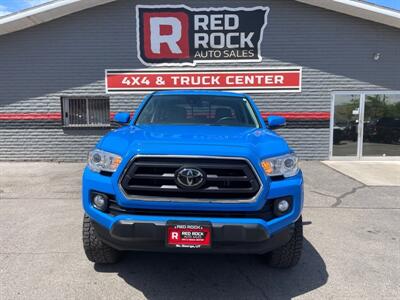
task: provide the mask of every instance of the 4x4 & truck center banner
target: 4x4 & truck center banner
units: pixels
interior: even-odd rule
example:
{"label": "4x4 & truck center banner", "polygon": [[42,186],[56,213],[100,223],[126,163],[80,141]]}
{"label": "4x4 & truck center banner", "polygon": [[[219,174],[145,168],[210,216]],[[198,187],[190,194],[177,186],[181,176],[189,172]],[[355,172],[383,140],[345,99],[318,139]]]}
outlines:
{"label": "4x4 & truck center banner", "polygon": [[267,69],[263,69],[234,69],[221,71],[217,70],[185,70],[181,69],[177,70],[106,70],[106,88],[108,93],[139,92],[178,89],[212,89],[248,92],[278,91],[301,92],[301,68]]}

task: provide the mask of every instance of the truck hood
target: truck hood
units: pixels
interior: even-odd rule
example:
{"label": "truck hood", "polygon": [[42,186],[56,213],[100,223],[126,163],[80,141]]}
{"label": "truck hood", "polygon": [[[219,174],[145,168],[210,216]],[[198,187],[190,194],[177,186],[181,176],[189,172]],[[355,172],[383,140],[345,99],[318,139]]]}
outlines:
{"label": "truck hood", "polygon": [[118,154],[122,156],[139,154],[200,155],[239,156],[243,155],[250,156],[255,155],[259,158],[281,155],[289,152],[290,149],[284,139],[268,129],[226,126],[204,126],[143,125],[139,126],[129,126],[114,130],[101,139],[97,147],[106,151]]}

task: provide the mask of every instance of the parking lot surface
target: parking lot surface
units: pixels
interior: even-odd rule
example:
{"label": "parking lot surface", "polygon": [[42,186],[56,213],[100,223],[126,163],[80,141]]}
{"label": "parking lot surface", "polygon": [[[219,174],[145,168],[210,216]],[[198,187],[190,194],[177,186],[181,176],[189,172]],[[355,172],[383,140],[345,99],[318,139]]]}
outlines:
{"label": "parking lot surface", "polygon": [[83,164],[31,163],[0,163],[0,299],[289,299],[293,298],[306,299],[400,299],[400,187],[367,186],[318,162],[304,162],[302,166],[305,179],[305,205],[303,217],[305,236],[305,245],[302,258],[298,266],[290,270],[276,270],[268,268],[258,257],[247,255],[184,255],[152,253],[130,253],[118,264],[111,266],[94,265],[85,258],[81,242],[81,224],[83,213],[80,201],[80,181]]}

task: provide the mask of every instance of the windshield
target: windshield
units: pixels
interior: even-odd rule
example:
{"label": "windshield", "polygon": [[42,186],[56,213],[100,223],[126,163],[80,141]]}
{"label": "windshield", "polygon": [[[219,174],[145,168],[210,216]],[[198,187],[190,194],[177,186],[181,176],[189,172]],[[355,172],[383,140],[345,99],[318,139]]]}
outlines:
{"label": "windshield", "polygon": [[150,98],[141,112],[135,124],[137,125],[152,124],[175,125],[199,125],[222,126],[260,127],[259,123],[251,105],[247,99],[242,97],[203,95],[155,95]]}

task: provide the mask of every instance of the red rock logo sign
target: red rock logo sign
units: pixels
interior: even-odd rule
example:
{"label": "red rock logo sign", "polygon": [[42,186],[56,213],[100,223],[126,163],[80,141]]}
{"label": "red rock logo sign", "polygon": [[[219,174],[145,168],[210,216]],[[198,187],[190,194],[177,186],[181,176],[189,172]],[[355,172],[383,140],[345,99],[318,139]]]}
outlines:
{"label": "red rock logo sign", "polygon": [[251,62],[258,62],[262,60],[260,50],[264,29],[267,25],[268,7],[236,8],[193,8],[183,5],[136,5],[136,15],[138,58],[144,64],[149,66],[154,65],[188,65],[193,66],[199,63],[224,62],[228,61]]}

